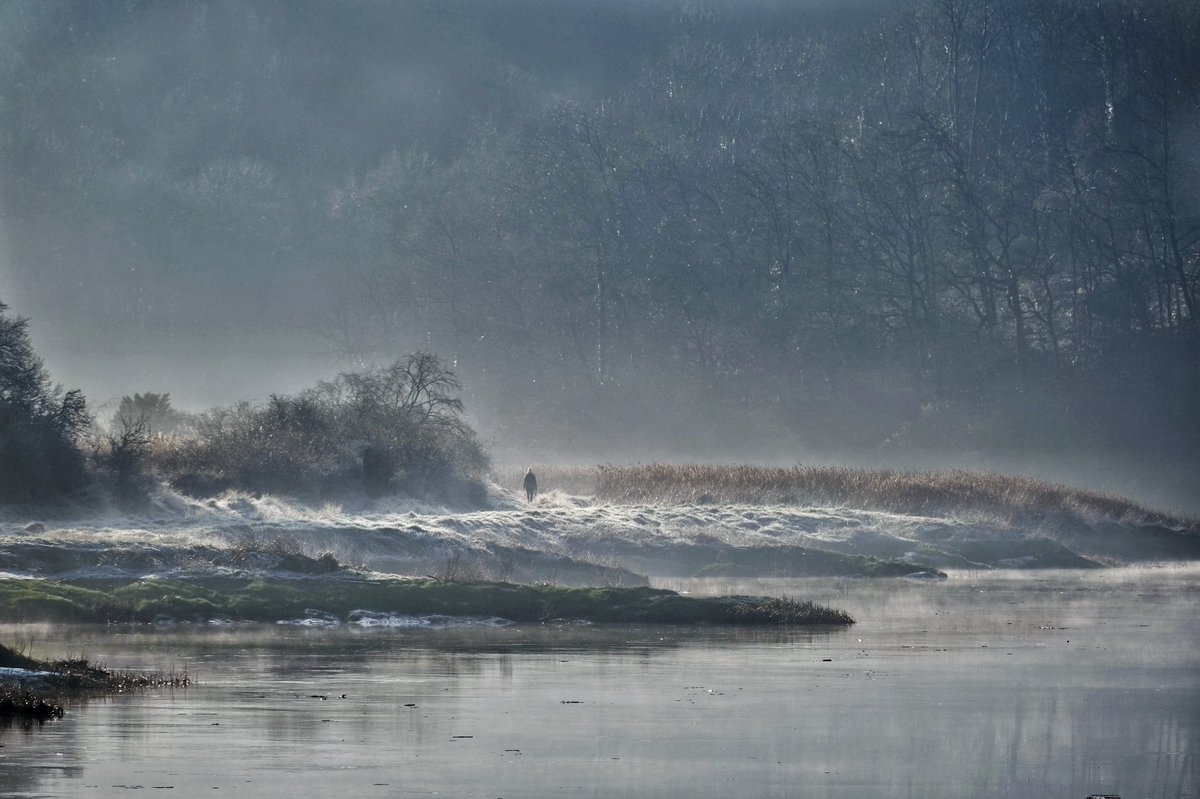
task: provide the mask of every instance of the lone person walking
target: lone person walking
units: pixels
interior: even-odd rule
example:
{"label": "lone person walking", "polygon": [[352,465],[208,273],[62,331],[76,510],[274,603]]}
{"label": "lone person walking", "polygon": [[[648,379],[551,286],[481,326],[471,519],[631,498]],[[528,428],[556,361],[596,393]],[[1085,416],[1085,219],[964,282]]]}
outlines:
{"label": "lone person walking", "polygon": [[536,496],[537,492],[537,481],[535,476],[531,467],[527,471],[524,478],[523,486],[527,495],[527,501],[532,502]]}

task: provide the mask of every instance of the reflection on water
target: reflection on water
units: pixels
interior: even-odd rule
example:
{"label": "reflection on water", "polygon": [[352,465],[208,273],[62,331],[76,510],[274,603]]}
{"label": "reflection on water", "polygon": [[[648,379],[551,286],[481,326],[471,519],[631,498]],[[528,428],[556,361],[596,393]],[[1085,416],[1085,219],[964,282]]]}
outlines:
{"label": "reflection on water", "polygon": [[143,792],[188,796],[332,796],[349,790],[357,796],[590,797],[1079,797],[1094,793],[1163,798],[1200,795],[1200,770],[1194,754],[1200,721],[1200,629],[1194,616],[1200,578],[1196,572],[1152,571],[1024,576],[960,575],[941,583],[806,580],[769,584],[692,583],[687,590],[787,593],[826,601],[851,611],[861,622],[852,628],[822,632],[632,627],[510,627],[494,629],[379,630],[258,627],[37,631],[38,640],[67,640],[63,647],[114,667],[187,670],[199,687],[91,702],[38,729],[0,729],[0,793],[17,797],[122,796]]}

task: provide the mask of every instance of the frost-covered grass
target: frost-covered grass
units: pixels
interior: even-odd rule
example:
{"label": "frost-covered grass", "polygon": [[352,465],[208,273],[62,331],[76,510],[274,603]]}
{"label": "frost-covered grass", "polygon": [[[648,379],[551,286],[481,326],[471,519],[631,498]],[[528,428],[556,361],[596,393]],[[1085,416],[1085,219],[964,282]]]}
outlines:
{"label": "frost-covered grass", "polygon": [[40,580],[0,579],[0,617],[16,621],[144,622],[164,617],[181,621],[235,620],[265,622],[288,621],[316,614],[344,620],[361,611],[408,616],[497,617],[515,622],[539,623],[562,619],[610,623],[725,624],[850,624],[854,621],[844,612],[808,603],[760,597],[690,597],[668,590],[645,587],[625,588],[570,588],[548,585],[420,580],[212,578],[188,580],[148,580],[80,585]]}
{"label": "frost-covered grass", "polygon": [[212,573],[291,578],[436,577],[455,582],[549,583],[560,586],[634,587],[658,578],[859,576],[890,577],[955,569],[1095,568],[1102,565],[1200,561],[1200,524],[1159,514],[1120,499],[1022,478],[960,472],[906,473],[808,467],[627,466],[551,468],[534,465],[544,492],[531,504],[518,489],[524,465],[507,472],[510,483],[490,489],[491,507],[463,511],[397,498],[318,506],[271,495],[232,491],[204,501],[164,490],[145,514],[66,523],[0,519],[0,572],[80,583],[85,579],[190,578]]}
{"label": "frost-covered grass", "polygon": [[643,464],[626,466],[596,466],[595,497],[622,503],[801,505],[848,507],[917,515],[980,514],[1008,522],[1064,512],[1124,522],[1155,524],[1200,530],[1200,521],[1162,514],[1120,497],[1019,476],[967,471],[892,471],[820,466],[773,467],[741,465],[703,465]]}

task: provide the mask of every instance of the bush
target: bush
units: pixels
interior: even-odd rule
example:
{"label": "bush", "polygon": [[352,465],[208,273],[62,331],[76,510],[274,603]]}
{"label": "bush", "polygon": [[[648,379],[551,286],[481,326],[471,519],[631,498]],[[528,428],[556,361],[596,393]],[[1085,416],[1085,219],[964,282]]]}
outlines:
{"label": "bush", "polygon": [[434,354],[416,353],[385,368],[342,374],[294,397],[274,395],[264,408],[244,404],[203,414],[195,423],[196,435],[162,451],[157,460],[174,485],[184,491],[203,486],[327,498],[353,489],[373,498],[395,493],[457,502],[479,497],[474,487],[490,462],[473,430],[462,419],[463,405],[456,395],[461,386]]}
{"label": "bush", "polygon": [[148,470],[148,460],[152,439],[149,426],[144,418],[118,417],[111,432],[96,438],[93,447],[93,458],[110,482],[109,491],[115,505],[120,509],[129,511],[140,510],[147,503],[152,483]]}

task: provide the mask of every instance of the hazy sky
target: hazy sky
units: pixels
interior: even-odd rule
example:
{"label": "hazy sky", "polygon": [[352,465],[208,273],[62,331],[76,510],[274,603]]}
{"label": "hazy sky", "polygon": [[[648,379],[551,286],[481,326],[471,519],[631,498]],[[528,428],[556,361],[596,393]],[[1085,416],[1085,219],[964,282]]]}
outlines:
{"label": "hazy sky", "polygon": [[[0,297],[29,320],[33,341],[57,382],[84,390],[95,408],[133,391],[169,391],[179,405],[194,409],[298,389],[353,364],[332,354],[326,335],[332,304],[361,279],[340,248],[312,225],[328,212],[329,194],[394,150],[417,145],[449,158],[477,120],[567,99],[590,104],[630,83],[644,66],[661,57],[682,3],[613,0],[581,2],[446,0],[401,3],[225,1],[172,4],[13,0],[0,9],[0,41],[9,52],[3,65],[10,82],[0,121],[14,137],[0,194]],[[263,205],[291,201],[306,217],[254,223],[255,208],[218,209],[222,216],[179,215],[213,170],[212,161],[232,151],[257,160],[262,173],[225,175],[226,180],[265,180]],[[827,20],[828,3],[711,3],[729,31],[853,23],[845,3]],[[418,349],[430,343],[418,329],[400,349]]]}
{"label": "hazy sky", "polygon": [[[477,2],[345,3],[78,3],[8,2],[0,12],[13,80],[0,123],[36,144],[28,164],[14,147],[7,174],[20,173],[0,190],[0,294],[16,313],[29,317],[33,341],[57,382],[83,389],[96,408],[130,391],[169,391],[179,405],[194,409],[293,391],[354,364],[335,357],[323,332],[332,299],[360,277],[340,261],[344,253],[305,226],[325,212],[329,193],[394,149],[415,145],[440,149],[457,147],[473,114],[494,112],[494,85],[503,71],[523,72],[536,99],[591,95],[627,78],[635,59],[663,34],[664,10],[637,3],[507,3],[510,14]],[[232,151],[248,152],[267,164],[267,205],[285,196],[312,217],[271,222],[273,230],[232,230],[255,209],[231,209],[226,219],[154,217],[164,206],[150,193],[162,187],[142,177],[152,172],[189,191],[211,170],[204,160]],[[132,197],[90,194],[97,187],[129,185]],[[426,346],[416,333],[407,350]],[[188,227],[219,226],[190,235]]]}

